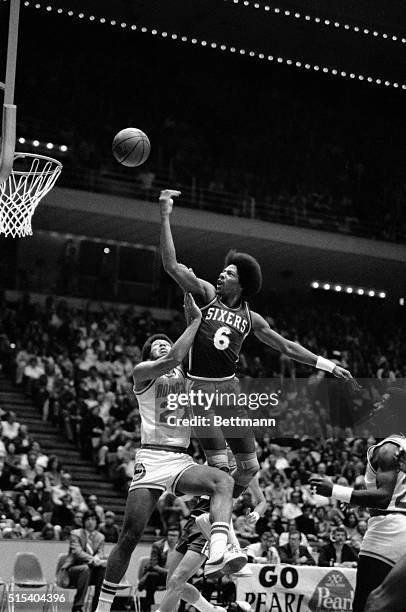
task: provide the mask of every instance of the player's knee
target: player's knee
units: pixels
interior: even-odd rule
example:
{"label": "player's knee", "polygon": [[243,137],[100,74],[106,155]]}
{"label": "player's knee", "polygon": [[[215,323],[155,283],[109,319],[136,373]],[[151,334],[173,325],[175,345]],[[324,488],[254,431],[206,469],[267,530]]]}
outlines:
{"label": "player's knee", "polygon": [[187,580],[187,576],[186,573],[178,572],[175,571],[172,575],[167,582],[167,589],[180,595],[184,587]]}
{"label": "player's knee", "polygon": [[236,455],[236,460],[237,468],[234,477],[236,483],[242,485],[248,485],[249,483],[259,470],[260,468],[259,463],[257,457],[255,453],[250,453],[252,454],[242,456],[240,455]]}
{"label": "player's knee", "polygon": [[215,467],[224,472],[229,472],[229,467],[227,451],[226,450],[222,451],[210,451],[206,450],[207,459],[209,467]]}
{"label": "player's knee", "polygon": [[226,473],[222,471],[218,471],[217,473],[212,476],[211,487],[211,494],[232,495],[233,488],[234,486],[234,482],[233,478]]}
{"label": "player's knee", "polygon": [[140,539],[140,534],[139,534],[130,528],[124,526],[122,531],[118,542],[119,546],[127,551],[132,552],[138,543]]}

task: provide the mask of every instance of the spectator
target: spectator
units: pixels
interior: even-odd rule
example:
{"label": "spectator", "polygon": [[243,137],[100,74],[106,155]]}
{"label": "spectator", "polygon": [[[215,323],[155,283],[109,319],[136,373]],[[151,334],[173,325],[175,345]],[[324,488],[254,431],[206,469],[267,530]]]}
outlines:
{"label": "spectator", "polygon": [[32,539],[34,533],[34,529],[29,526],[29,517],[26,515],[21,515],[19,522],[15,525],[14,530],[20,539]]}
{"label": "spectator", "polygon": [[57,532],[55,528],[52,524],[48,523],[44,525],[40,534],[39,539],[43,540],[52,541],[56,541],[58,540],[58,536]]}
{"label": "spectator", "polygon": [[109,510],[105,514],[105,521],[99,526],[99,530],[105,537],[106,543],[117,543],[120,531],[118,526],[115,522],[115,513]]}
{"label": "spectator", "polygon": [[307,547],[300,544],[300,532],[293,532],[289,534],[288,544],[279,547],[279,551],[281,563],[287,563],[297,565],[315,565],[315,561]]}
{"label": "spectator", "polygon": [[[297,524],[295,519],[293,519],[288,521],[287,526],[287,531],[281,533],[279,537],[279,546],[282,546],[288,543],[290,533],[294,533],[298,532]],[[300,544],[304,546],[308,546],[308,542],[307,538],[305,534],[299,531],[300,537]]]}
{"label": "spectator", "polygon": [[6,420],[1,420],[1,436],[4,442],[8,442],[13,441],[18,438],[20,427],[20,423],[16,421],[16,415],[14,411],[9,411],[8,415]]}
{"label": "spectator", "polygon": [[34,483],[37,476],[41,476],[44,474],[44,470],[37,462],[37,454],[33,452],[29,452],[27,456],[27,463],[26,467],[22,471],[23,475],[30,483]]}
{"label": "spectator", "polygon": [[60,530],[67,526],[74,526],[74,512],[72,508],[72,497],[68,494],[64,494],[61,499],[61,505],[55,505],[51,517],[50,522],[55,526],[59,526]]}
{"label": "spectator", "polygon": [[301,493],[297,491],[293,491],[290,498],[290,501],[283,506],[282,511],[282,516],[289,520],[296,519],[302,515],[302,507],[301,509],[302,498]]}
{"label": "spectator", "polygon": [[146,596],[142,603],[142,608],[143,612],[149,612],[154,602],[154,594],[157,588],[165,585],[169,566],[172,558],[176,553],[175,547],[177,543],[180,533],[179,529],[170,528],[168,531],[166,538],[153,543],[152,546],[149,563],[144,574],[141,578],[138,585],[138,590],[146,590]]}
{"label": "spectator", "polygon": [[98,500],[96,494],[95,496],[94,494],[89,496],[87,500],[87,504],[89,511],[95,512],[97,515],[100,523],[104,522],[105,516],[103,507],[99,504],[98,505]]}
{"label": "spectator", "polygon": [[61,484],[62,463],[61,463],[56,455],[49,455],[48,462],[46,470],[44,474],[46,488],[50,488]]}
{"label": "spectator", "polygon": [[68,493],[72,499],[72,508],[76,510],[76,509],[87,510],[87,507],[80,490],[80,488],[71,484],[72,480],[70,474],[63,472],[61,478],[61,485],[59,485],[52,487],[52,502],[56,505],[61,505],[63,496]]}
{"label": "spectator", "polygon": [[347,534],[344,527],[337,527],[332,530],[330,541],[321,548],[318,563],[319,566],[326,567],[330,566],[349,567],[355,567],[357,564],[357,555],[351,547],[346,542],[347,538]]}
{"label": "spectator", "polygon": [[306,536],[310,534],[315,536],[317,531],[315,521],[312,515],[312,507],[308,504],[304,504],[302,508],[303,514],[296,518],[296,523],[298,530],[305,534]]}
{"label": "spectator", "polygon": [[84,528],[72,530],[70,536],[69,556],[62,566],[68,571],[70,582],[69,586],[77,588],[73,603],[72,612],[82,612],[85,598],[89,584],[95,586],[91,608],[91,612],[95,612],[104,577],[107,560],[104,551],[104,536],[97,530],[98,522],[98,516],[93,512],[85,512],[83,518]]}
{"label": "spectator", "polygon": [[251,544],[247,547],[247,554],[249,562],[265,564],[267,563],[276,564],[280,563],[280,557],[277,548],[277,536],[269,531],[262,533],[260,542]]}

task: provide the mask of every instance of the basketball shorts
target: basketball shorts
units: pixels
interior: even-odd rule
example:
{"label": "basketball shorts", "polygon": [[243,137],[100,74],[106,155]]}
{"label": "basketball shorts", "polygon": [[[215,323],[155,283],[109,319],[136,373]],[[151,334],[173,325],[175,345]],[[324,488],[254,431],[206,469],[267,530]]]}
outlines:
{"label": "basketball shorts", "polygon": [[163,450],[143,449],[142,448],[136,451],[135,459],[134,474],[129,489],[131,491],[140,488],[158,489],[162,491],[168,490],[175,494],[177,484],[183,473],[192,467],[197,465],[188,454]]}
{"label": "basketball shorts", "polygon": [[393,566],[405,555],[406,549],[406,515],[393,513],[391,514],[371,517],[368,522],[368,528],[362,542],[359,554],[375,558],[383,562]]}
{"label": "basketball shorts", "polygon": [[[203,399],[208,394],[215,398],[209,408],[203,402],[191,407],[193,415],[207,419],[205,425],[193,427],[194,434],[198,437],[204,450],[219,450],[225,448],[225,440],[227,441],[234,455],[239,454],[255,453],[255,438],[252,428],[249,424],[243,424],[251,420],[246,407],[233,403],[233,398],[238,398],[240,391],[239,379],[235,378],[227,381],[190,380],[188,389],[197,392],[201,391]],[[221,417],[222,425],[218,426],[214,420],[214,416]],[[232,418],[240,420],[232,424]]]}
{"label": "basketball shorts", "polygon": [[201,554],[205,554],[207,547],[207,540],[196,526],[195,517],[191,516],[187,521],[183,529],[176,548],[177,551],[184,555],[189,550]]}

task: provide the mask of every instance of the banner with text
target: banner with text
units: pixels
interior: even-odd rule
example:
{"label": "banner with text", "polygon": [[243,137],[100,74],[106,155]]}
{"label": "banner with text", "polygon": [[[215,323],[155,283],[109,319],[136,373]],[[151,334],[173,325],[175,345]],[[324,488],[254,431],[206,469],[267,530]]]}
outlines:
{"label": "banner with text", "polygon": [[351,612],[355,586],[356,570],[347,568],[329,568],[305,566],[248,564],[253,576],[238,578],[237,584],[237,600],[248,602],[254,612]]}

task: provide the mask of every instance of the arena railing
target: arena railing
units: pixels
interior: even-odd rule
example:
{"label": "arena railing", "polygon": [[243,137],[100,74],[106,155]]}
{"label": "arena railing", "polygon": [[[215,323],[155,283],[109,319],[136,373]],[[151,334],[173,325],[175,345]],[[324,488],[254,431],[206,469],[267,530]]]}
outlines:
{"label": "arena railing", "polygon": [[153,180],[151,189],[143,187],[140,178],[141,171],[132,178],[128,179],[128,170],[121,172],[106,170],[77,169],[66,164],[58,184],[62,186],[141,199],[147,201],[156,200],[160,190],[168,187],[181,190],[182,196],[177,203],[177,205],[216,213],[277,223],[368,238],[393,242],[406,242],[406,230],[399,227],[386,228],[381,223],[362,220],[344,210],[339,215],[339,204],[336,205],[338,211],[325,213],[315,209],[304,212],[300,205],[282,205],[276,202],[261,202],[246,194],[214,191],[187,184],[180,183],[169,176],[166,178],[160,174]]}

